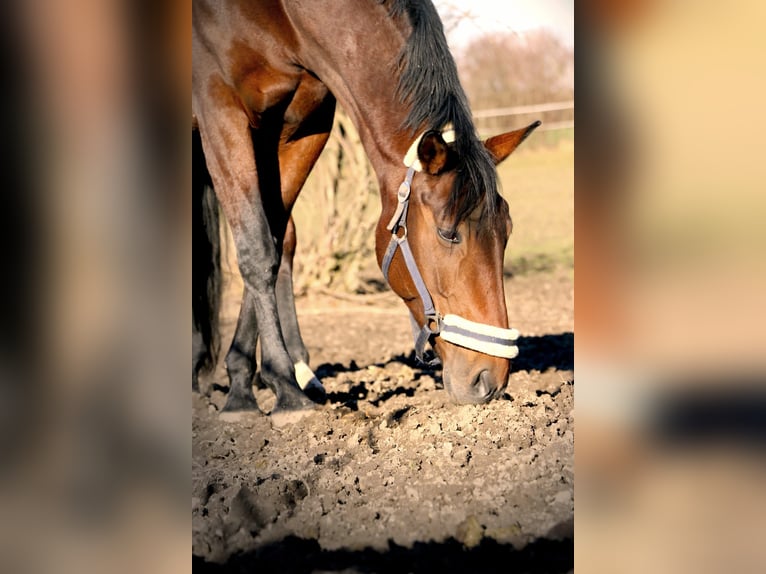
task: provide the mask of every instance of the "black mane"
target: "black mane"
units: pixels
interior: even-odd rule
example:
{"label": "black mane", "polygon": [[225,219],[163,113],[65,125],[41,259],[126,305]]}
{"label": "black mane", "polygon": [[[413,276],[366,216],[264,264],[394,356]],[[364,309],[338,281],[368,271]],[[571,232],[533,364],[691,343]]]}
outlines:
{"label": "black mane", "polygon": [[457,137],[453,145],[458,158],[455,181],[447,207],[448,214],[452,216],[455,227],[478,207],[483,206],[481,221],[485,222],[497,213],[500,196],[497,191],[497,179],[493,159],[477,136],[466,96],[459,81],[456,65],[449,50],[441,21],[435,8],[430,0],[392,0],[390,9],[393,16],[406,14],[412,27],[412,31],[399,58],[399,75],[398,92],[400,100],[410,108],[403,127],[410,130],[414,137],[417,129],[439,130],[450,121],[454,126]]}

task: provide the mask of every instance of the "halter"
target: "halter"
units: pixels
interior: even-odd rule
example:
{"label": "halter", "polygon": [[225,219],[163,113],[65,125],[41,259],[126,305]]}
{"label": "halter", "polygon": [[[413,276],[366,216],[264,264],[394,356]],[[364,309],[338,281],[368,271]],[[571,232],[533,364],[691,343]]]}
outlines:
{"label": "halter", "polygon": [[[421,134],[410,147],[403,161],[408,168],[404,180],[397,191],[397,207],[386,228],[393,233],[382,262],[382,273],[389,284],[389,268],[398,247],[401,251],[408,271],[422,302],[425,319],[424,325],[417,330],[416,323],[412,317],[416,356],[420,362],[430,365],[438,365],[438,359],[425,361],[424,356],[425,344],[434,336],[439,335],[444,340],[453,344],[490,355],[510,359],[518,356],[518,347],[514,344],[519,335],[517,329],[507,329],[470,321],[454,314],[441,315],[436,310],[431,297],[416,263],[407,238],[407,218],[412,180],[416,171],[422,170],[417,154],[417,148],[424,134]],[[455,133],[451,125],[447,125],[442,132],[443,139],[447,142],[455,141]]]}

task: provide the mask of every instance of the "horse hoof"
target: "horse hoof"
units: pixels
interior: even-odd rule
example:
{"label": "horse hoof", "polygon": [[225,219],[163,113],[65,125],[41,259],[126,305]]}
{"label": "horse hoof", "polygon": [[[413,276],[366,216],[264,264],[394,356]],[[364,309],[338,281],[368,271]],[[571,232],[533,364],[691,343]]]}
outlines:
{"label": "horse hoof", "polygon": [[304,361],[300,361],[294,364],[296,379],[300,388],[305,392],[312,388],[316,392],[321,392],[322,394],[326,394],[322,384],[308,365]]}
{"label": "horse hoof", "polygon": [[323,386],[309,366],[304,361],[300,361],[294,364],[296,377],[299,387],[303,390],[304,394],[317,404],[324,404],[327,399],[326,391]]}
{"label": "horse hoof", "polygon": [[324,405],[327,401],[327,394],[325,388],[321,384],[317,382],[317,384],[309,384],[304,390],[305,395],[313,402],[320,405]]}
{"label": "horse hoof", "polygon": [[235,394],[230,393],[222,410],[222,412],[257,411],[260,410],[254,396]]}
{"label": "horse hoof", "polygon": [[294,424],[306,416],[317,410],[317,405],[310,400],[305,394],[295,387],[287,387],[284,392],[279,395],[273,408],[270,413],[270,418],[274,427],[278,428],[290,424]]}

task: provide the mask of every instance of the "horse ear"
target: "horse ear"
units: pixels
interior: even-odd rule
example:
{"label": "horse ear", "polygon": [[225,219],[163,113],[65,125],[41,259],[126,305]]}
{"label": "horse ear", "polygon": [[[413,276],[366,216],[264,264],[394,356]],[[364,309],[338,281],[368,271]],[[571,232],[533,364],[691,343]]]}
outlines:
{"label": "horse ear", "polygon": [[429,131],[422,137],[417,150],[418,159],[421,165],[422,170],[432,175],[437,175],[448,168],[451,150],[440,133],[436,131]]}
{"label": "horse ear", "polygon": [[538,120],[526,127],[492,137],[488,139],[484,142],[485,147],[489,150],[493,157],[496,165],[504,160],[542,123]]}

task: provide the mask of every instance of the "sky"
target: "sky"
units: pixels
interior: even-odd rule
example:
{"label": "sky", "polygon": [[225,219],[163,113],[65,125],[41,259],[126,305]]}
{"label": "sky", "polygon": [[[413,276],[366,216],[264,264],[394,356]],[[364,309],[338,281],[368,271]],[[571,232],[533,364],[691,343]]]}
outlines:
{"label": "sky", "polygon": [[484,33],[501,31],[510,32],[522,32],[526,30],[543,27],[548,29],[560,38],[565,45],[574,47],[574,0],[433,0],[439,12],[452,6],[470,13],[474,17],[463,19],[459,25],[449,33],[450,44],[461,45],[473,36]]}

